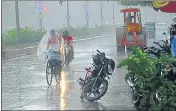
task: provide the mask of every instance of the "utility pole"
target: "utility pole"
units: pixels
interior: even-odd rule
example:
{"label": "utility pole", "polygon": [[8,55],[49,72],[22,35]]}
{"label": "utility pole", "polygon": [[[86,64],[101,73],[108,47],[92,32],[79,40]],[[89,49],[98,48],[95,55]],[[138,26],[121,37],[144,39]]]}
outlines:
{"label": "utility pole", "polygon": [[18,0],[16,0],[15,3],[15,7],[16,21],[16,27],[17,35],[17,39],[16,37],[17,42],[20,40],[18,40],[20,36],[19,30],[20,32],[20,26],[19,17],[19,13]]}
{"label": "utility pole", "polygon": [[87,28],[89,28],[89,15],[87,13],[86,18],[87,24]]}
{"label": "utility pole", "polygon": [[39,20],[39,28],[42,32],[43,27],[42,20],[43,20],[43,16],[42,12],[39,12],[38,16]]}
{"label": "utility pole", "polygon": [[47,11],[47,7],[44,7],[44,4],[42,0],[37,0],[39,1],[35,1],[35,11],[37,14],[38,12],[37,17],[39,21],[39,28],[41,32],[43,29],[43,22],[42,24],[43,20],[43,12],[46,11]]}
{"label": "utility pole", "polygon": [[87,29],[89,26],[89,10],[88,6],[89,6],[86,0],[86,4],[82,5],[84,6],[84,10],[86,14],[86,17],[85,17],[87,24]]}
{"label": "utility pole", "polygon": [[112,21],[113,19],[113,24],[115,24],[115,20],[114,7],[114,0],[113,3],[113,14]]}
{"label": "utility pole", "polygon": [[70,26],[70,21],[69,21],[71,17],[69,14],[69,4],[68,0],[67,1],[67,15],[66,16],[68,27]]}
{"label": "utility pole", "polygon": [[101,20],[101,25],[103,25],[103,17],[104,19],[103,14],[102,5],[102,1],[100,1],[100,10],[101,14],[100,18]]}

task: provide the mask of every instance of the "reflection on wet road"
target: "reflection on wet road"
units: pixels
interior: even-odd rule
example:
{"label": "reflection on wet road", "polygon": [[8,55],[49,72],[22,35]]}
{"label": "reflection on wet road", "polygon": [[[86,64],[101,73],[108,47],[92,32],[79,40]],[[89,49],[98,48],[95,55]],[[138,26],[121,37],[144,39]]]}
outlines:
{"label": "reflection on wet road", "polygon": [[85,71],[84,69],[90,66],[92,62],[91,56],[96,53],[96,49],[105,52],[107,57],[111,58],[116,61],[116,65],[121,57],[116,55],[116,51],[115,34],[110,35],[83,41],[78,41],[74,42],[75,58],[72,62],[69,67],[64,67],[61,77],[61,81],[59,85],[56,85],[55,79],[53,78],[52,86],[48,88],[47,82],[46,84],[45,70],[46,65],[40,63],[35,55],[31,55],[13,59],[4,61],[2,64],[2,109],[5,110],[65,110],[77,110],[75,109],[84,110],[130,110],[134,109],[131,100],[130,95],[128,91],[128,88],[123,78],[123,70],[116,69],[109,81],[110,83],[108,87],[107,93],[103,96],[101,100],[96,102],[90,102],[80,99],[80,93],[81,93],[79,84],[77,82],[77,78],[85,76]]}

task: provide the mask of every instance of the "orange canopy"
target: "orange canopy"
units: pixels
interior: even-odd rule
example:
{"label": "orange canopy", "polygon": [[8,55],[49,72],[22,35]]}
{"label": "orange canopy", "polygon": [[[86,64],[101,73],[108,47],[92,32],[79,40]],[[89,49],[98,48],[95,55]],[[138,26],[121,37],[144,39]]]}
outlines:
{"label": "orange canopy", "polygon": [[[162,1],[156,1],[157,2],[153,1],[153,6],[154,10],[158,11],[159,10],[163,12],[170,13],[176,13],[176,1],[170,1],[167,3],[163,3],[163,6],[160,2]],[[158,3],[156,2],[160,3],[161,6],[155,5]]]}

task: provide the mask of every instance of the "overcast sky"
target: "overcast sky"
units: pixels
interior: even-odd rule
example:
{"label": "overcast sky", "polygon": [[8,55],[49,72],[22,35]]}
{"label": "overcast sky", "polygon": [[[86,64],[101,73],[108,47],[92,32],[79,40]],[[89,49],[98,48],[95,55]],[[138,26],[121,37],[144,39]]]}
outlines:
{"label": "overcast sky", "polygon": [[[59,1],[44,1],[44,5],[48,8],[47,12],[43,12],[43,26],[48,29],[49,28],[60,28],[63,24],[67,24],[66,15],[67,10],[66,6],[66,2],[63,3],[63,6],[59,5]],[[32,26],[36,28],[40,27],[39,26],[39,20],[37,19],[37,15],[34,10],[35,1],[20,1],[19,4],[20,22],[20,26]],[[83,7],[84,1],[71,1],[70,3],[69,1],[71,19],[70,20],[70,24],[74,26],[81,26],[85,24],[86,24],[84,8]],[[14,1],[10,1],[2,4],[2,31],[6,30],[12,27],[15,27],[16,23],[15,22],[15,14]],[[161,23],[162,22],[166,22],[170,23],[171,21],[171,15],[166,13],[158,12],[155,11],[151,8],[140,8],[141,10],[143,23],[146,20],[151,20],[156,21],[159,17]],[[94,26],[95,24],[99,24],[101,23],[100,18],[100,1],[90,1],[92,2],[88,2],[89,6],[90,26]],[[112,2],[103,2],[103,10],[104,22],[112,23]],[[116,3],[115,4],[115,11],[116,23],[123,22],[123,15],[124,14],[120,13],[120,9],[126,8]]]}

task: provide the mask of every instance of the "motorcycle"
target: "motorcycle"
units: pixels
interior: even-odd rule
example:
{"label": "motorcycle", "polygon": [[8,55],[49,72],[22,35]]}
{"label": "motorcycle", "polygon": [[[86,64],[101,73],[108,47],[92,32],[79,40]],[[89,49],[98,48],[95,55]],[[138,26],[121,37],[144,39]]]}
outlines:
{"label": "motorcycle", "polygon": [[[86,79],[79,78],[78,81],[81,86],[81,91],[82,89],[81,96],[82,100],[83,98],[89,101],[93,101],[98,100],[103,96],[104,96],[107,91],[108,87],[108,81],[106,80],[106,76],[109,80],[110,79],[109,75],[113,75],[112,74],[115,68],[115,62],[111,59],[109,59],[105,57],[105,53],[102,53],[98,50],[97,49],[98,54],[92,56],[93,60],[93,63],[91,67],[85,69],[87,72],[85,78]],[[91,94],[95,95],[93,96],[95,97],[90,97]],[[103,85],[103,87],[100,86]]]}
{"label": "motorcycle", "polygon": [[64,47],[64,60],[66,65],[68,65],[71,61],[70,52],[70,48],[67,44],[67,42],[65,42]]}
{"label": "motorcycle", "polygon": [[[131,90],[132,98],[133,103],[136,108],[138,109],[140,104],[140,101],[144,96],[145,95],[149,92],[153,92],[149,95],[149,104],[154,104],[158,103],[158,93],[155,92],[157,91],[154,91],[149,88],[147,88],[145,92],[141,92],[137,91],[134,84],[137,79],[134,75],[131,74],[131,76],[127,76],[126,75],[125,80],[129,86]],[[140,46],[139,50],[140,49],[144,52],[149,54],[152,57],[156,58],[160,58],[161,51],[163,53],[170,53],[169,47],[171,46],[168,45],[168,41],[167,40],[165,41],[154,42],[156,44],[160,47],[159,48],[151,47],[145,47],[141,48]],[[164,67],[163,64],[158,64],[157,63],[156,68],[158,67],[159,69],[158,76],[162,76],[163,75],[163,71]],[[141,85],[140,87],[142,88],[143,86]],[[134,54],[135,54],[135,52],[131,53]],[[162,44],[161,42],[162,42],[164,43]]]}

